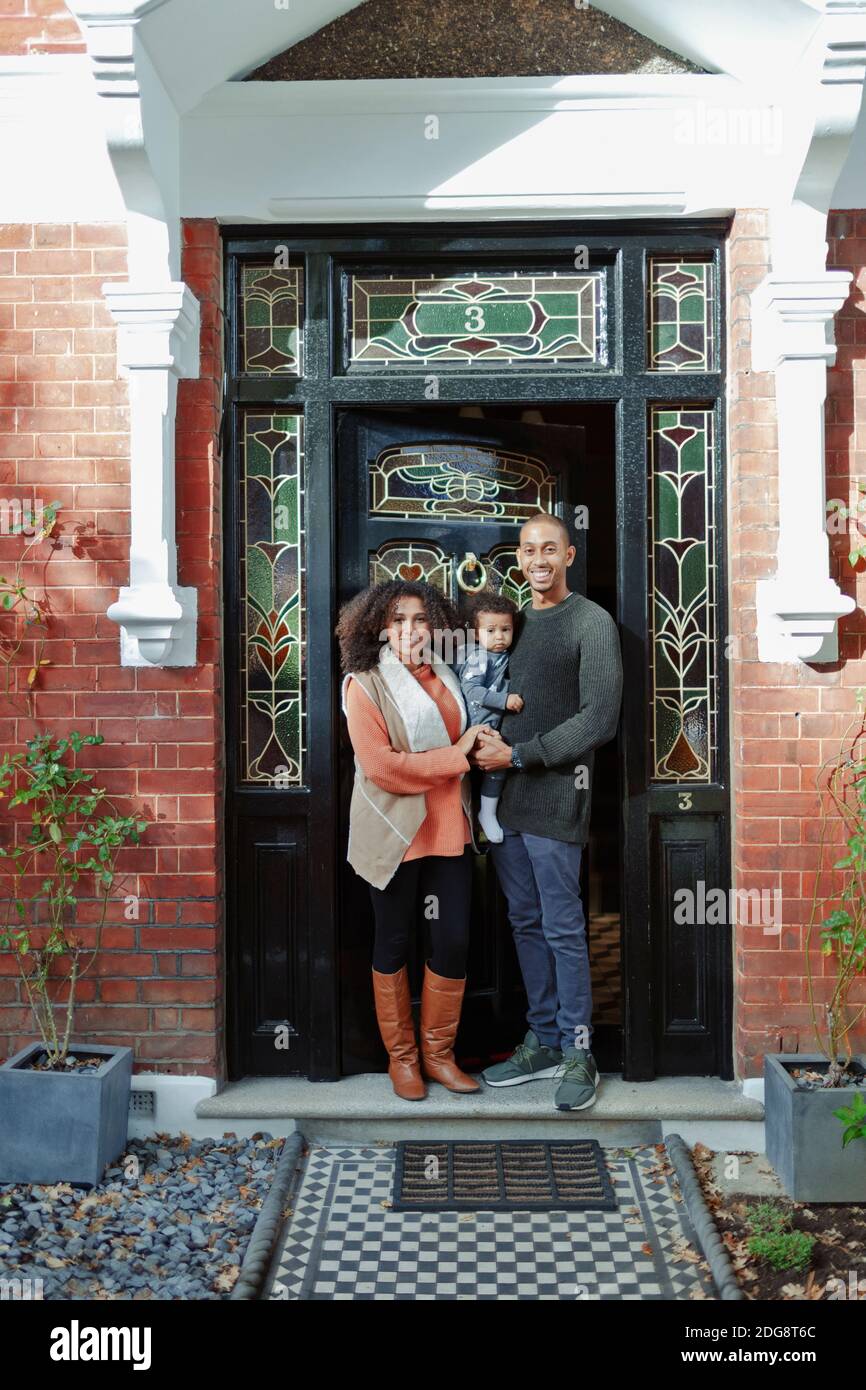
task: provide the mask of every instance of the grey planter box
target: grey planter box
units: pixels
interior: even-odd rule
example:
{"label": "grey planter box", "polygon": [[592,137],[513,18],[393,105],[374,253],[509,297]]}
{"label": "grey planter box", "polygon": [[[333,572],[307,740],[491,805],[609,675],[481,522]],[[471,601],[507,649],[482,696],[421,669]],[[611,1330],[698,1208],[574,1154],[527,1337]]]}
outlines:
{"label": "grey planter box", "polygon": [[[787,1194],[799,1202],[866,1202],[866,1140],[853,1140],[846,1149],[842,1148],[843,1124],[832,1112],[850,1104],[855,1092],[850,1088],[806,1091],[798,1088],[790,1071],[806,1066],[826,1067],[826,1059],[819,1054],[768,1054],[764,1057],[766,1152]],[[852,1058],[866,1069],[866,1057],[860,1055]]]}
{"label": "grey planter box", "polygon": [[105,1167],[124,1151],[127,1140],[129,1097],[133,1058],[132,1048],[80,1043],[70,1045],[70,1052],[82,1055],[103,1055],[106,1059],[96,1070],[84,1075],[60,1074],[22,1069],[22,1064],[44,1049],[41,1043],[31,1043],[0,1066],[0,1182],[48,1184],[64,1182],[94,1186],[101,1180]]}

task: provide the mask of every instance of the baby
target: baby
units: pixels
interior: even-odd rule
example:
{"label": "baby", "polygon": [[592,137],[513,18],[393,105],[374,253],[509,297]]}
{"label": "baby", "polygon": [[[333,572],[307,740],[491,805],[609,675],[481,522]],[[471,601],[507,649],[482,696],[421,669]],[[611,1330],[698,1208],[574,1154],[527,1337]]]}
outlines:
{"label": "baby", "polygon": [[[471,599],[465,612],[467,627],[474,629],[475,641],[469,646],[470,654],[456,669],[467,708],[470,724],[485,724],[498,729],[505,711],[519,712],[523,707],[523,697],[509,690],[508,671],[509,651],[513,641],[517,607],[510,599],[485,590]],[[479,822],[490,843],[502,843],[504,833],[497,819],[497,807],[507,769],[502,769],[482,775]]]}

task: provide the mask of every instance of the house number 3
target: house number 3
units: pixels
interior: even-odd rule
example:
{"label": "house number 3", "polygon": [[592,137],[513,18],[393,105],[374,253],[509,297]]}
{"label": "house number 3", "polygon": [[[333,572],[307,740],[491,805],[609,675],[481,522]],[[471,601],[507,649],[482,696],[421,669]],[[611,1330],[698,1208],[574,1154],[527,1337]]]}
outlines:
{"label": "house number 3", "polygon": [[684,791],[679,793],[679,810],[688,810],[692,809],[692,793],[689,791]]}
{"label": "house number 3", "polygon": [[466,309],[466,321],[465,325],[466,331],[470,331],[475,332],[484,330],[485,326],[485,318],[483,309],[479,306],[472,306]]}

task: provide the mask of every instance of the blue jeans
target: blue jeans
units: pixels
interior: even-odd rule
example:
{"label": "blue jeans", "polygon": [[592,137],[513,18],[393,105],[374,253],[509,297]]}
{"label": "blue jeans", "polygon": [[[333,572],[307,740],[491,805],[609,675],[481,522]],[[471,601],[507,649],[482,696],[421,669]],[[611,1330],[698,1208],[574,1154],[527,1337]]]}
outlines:
{"label": "blue jeans", "polygon": [[591,1047],[591,981],[584,914],[580,894],[579,876],[582,846],[505,828],[503,842],[491,848],[498,879],[508,901],[509,916],[528,1001],[527,1023],[542,1044],[552,1047]]}

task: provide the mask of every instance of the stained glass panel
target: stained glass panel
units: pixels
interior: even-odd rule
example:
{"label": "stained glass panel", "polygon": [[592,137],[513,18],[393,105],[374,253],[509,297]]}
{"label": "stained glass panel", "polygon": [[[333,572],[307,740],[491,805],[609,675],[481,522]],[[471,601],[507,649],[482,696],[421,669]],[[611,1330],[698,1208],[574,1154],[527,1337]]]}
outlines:
{"label": "stained glass panel", "polygon": [[244,417],[241,528],[242,575],[241,774],[244,781],[273,783],[285,787],[305,784],[305,720],[306,652],[303,418],[299,415],[250,412]]}
{"label": "stained glass panel", "polygon": [[244,264],[241,269],[240,372],[251,374],[300,376],[302,372],[304,296],[303,291],[303,258],[290,258],[288,267],[276,269],[272,263],[261,265]]}
{"label": "stained glass panel", "polygon": [[606,359],[602,271],[579,275],[548,272],[541,274],[468,274],[464,276],[351,277],[349,341],[351,362],[427,364],[446,362],[465,364],[481,363],[554,362],[603,363]]}
{"label": "stained glass panel", "polygon": [[501,545],[493,548],[488,554],[481,557],[488,574],[488,587],[510,599],[521,609],[531,603],[531,589],[529,583],[524,577],[516,558],[516,540],[514,545]]}
{"label": "stained glass panel", "polygon": [[542,462],[528,456],[468,445],[443,443],[392,447],[382,452],[370,470],[370,512],[375,515],[390,515],[411,519],[423,516],[458,520],[467,519],[521,522],[538,510],[549,510],[555,483]]}
{"label": "stained glass panel", "polygon": [[715,269],[712,261],[681,257],[649,258],[648,370],[665,372],[706,372],[715,370],[714,317],[714,295]]}
{"label": "stained glass panel", "polygon": [[710,409],[655,406],[649,410],[649,596],[652,692],[652,777],[656,780],[712,782],[717,751],[716,666],[716,583],[713,458],[713,415]]}
{"label": "stained glass panel", "polygon": [[412,582],[425,582],[437,588],[448,598],[453,597],[453,558],[431,543],[416,541],[393,541],[385,544],[375,553],[370,556],[369,577],[372,584],[400,579]]}

